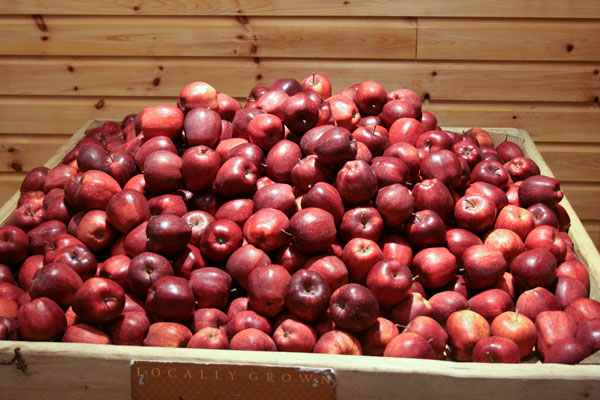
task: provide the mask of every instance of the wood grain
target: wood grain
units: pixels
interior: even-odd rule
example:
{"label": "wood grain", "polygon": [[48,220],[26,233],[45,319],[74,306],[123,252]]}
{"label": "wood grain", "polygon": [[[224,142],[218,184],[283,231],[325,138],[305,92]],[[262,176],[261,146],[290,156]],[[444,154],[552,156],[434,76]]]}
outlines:
{"label": "wood grain", "polygon": [[454,19],[418,18],[418,38],[417,59],[510,60],[592,61],[600,61],[600,21],[554,21],[487,19]]}
{"label": "wood grain", "polygon": [[553,143],[537,143],[537,147],[552,170],[559,180],[563,181],[586,182],[597,182],[600,176],[600,146],[596,145],[575,144]]}
{"label": "wood grain", "polygon": [[335,81],[335,91],[351,86],[364,77],[379,81],[388,91],[401,87],[411,88],[421,96],[436,100],[519,101],[546,101],[559,98],[565,102],[591,102],[600,95],[600,76],[592,72],[600,66],[582,63],[500,63],[372,61],[246,59],[221,59],[119,58],[115,59],[45,58],[36,57],[20,58],[0,58],[0,90],[7,95],[154,96],[176,96],[187,83],[197,80],[208,81],[217,89],[235,97],[245,97],[256,84],[269,84],[280,77],[293,77],[300,80],[314,72],[324,73]]}
{"label": "wood grain", "polygon": [[48,32],[41,32],[31,17],[0,17],[0,55],[123,56],[239,57],[279,57],[294,58],[310,56],[315,58],[396,59],[413,59],[416,52],[416,19],[383,18],[372,19],[356,18],[331,18],[325,22],[319,18],[281,18],[249,17],[242,20],[235,17],[154,17],[48,16],[43,18]]}
{"label": "wood grain", "polygon": [[535,142],[583,142],[596,143],[600,142],[600,133],[598,129],[600,125],[600,107],[596,104],[591,105],[579,104],[563,104],[492,103],[490,102],[472,103],[442,102],[428,102],[423,105],[423,109],[434,113],[441,124],[448,126],[511,126],[527,130]]}
{"label": "wood grain", "polygon": [[0,135],[0,172],[25,172],[44,164],[59,148],[62,144],[68,140],[71,135]]}
{"label": "wood grain", "polygon": [[0,14],[54,14],[77,15],[273,15],[314,16],[407,16],[482,17],[545,18],[600,18],[600,4],[595,0],[516,0],[473,2],[466,0],[411,0],[335,1],[309,0],[300,2],[292,0],[248,0],[244,1],[234,0],[213,1],[207,0],[138,0],[134,2],[115,0],[89,0],[73,2],[66,0],[55,0],[51,2],[39,0],[13,0],[0,3]]}
{"label": "wood grain", "polygon": [[586,220],[582,221],[585,228],[591,239],[598,248],[600,248],[600,221],[596,220]]}
{"label": "wood grain", "polygon": [[[421,399],[449,398],[498,400],[522,397],[522,392],[528,392],[527,399],[540,400],[566,398],[577,400],[587,399],[600,389],[600,366],[582,366],[526,364],[503,364],[450,363],[443,361],[412,359],[382,359],[378,357],[293,353],[262,352],[258,357],[255,352],[127,346],[109,346],[73,343],[46,343],[1,341],[0,346],[0,358],[7,361],[14,356],[14,350],[17,346],[27,365],[27,375],[10,365],[0,368],[0,377],[3,383],[3,393],[8,398],[25,397],[43,400],[59,397],[63,399],[131,399],[130,364],[131,359],[144,360],[236,364],[240,365],[297,366],[308,368],[331,368],[335,371],[337,398],[352,400],[371,398]],[[399,384],[403,389],[399,393]]]}
{"label": "wood grain", "polygon": [[[448,126],[512,126],[528,130],[535,141],[552,142],[579,142],[600,143],[600,134],[598,130],[600,123],[600,107],[593,105],[577,104],[509,103],[425,102],[423,109],[433,112],[441,124]],[[3,118],[0,127],[0,134],[70,134],[79,128],[85,119],[120,119],[130,113],[135,113],[147,106],[162,104],[176,104],[177,97],[148,97],[132,98],[122,97],[48,96],[0,96],[0,114]],[[37,118],[30,118],[34,111]]]}
{"label": "wood grain", "polygon": [[27,173],[5,172],[0,172],[0,204],[3,205],[11,198],[15,192],[19,190],[22,181]]}
{"label": "wood grain", "polygon": [[0,126],[0,134],[47,134],[70,135],[82,126],[82,121],[90,119],[122,119],[128,114],[138,112],[148,106],[164,104],[176,105],[177,97],[166,98],[160,97],[126,98],[115,97],[109,98],[100,97],[50,96],[46,97],[38,96],[5,96],[0,98],[0,115],[2,115],[2,122]]}
{"label": "wood grain", "polygon": [[598,220],[600,223],[600,207],[598,207],[598,202],[600,198],[600,183],[595,183],[561,182],[561,187],[564,193],[568,198],[576,211],[580,219],[585,220]]}

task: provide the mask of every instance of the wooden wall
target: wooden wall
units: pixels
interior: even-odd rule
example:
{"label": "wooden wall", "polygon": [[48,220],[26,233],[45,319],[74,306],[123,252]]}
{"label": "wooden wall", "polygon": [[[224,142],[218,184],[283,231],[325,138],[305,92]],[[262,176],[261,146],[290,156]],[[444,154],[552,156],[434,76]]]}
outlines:
{"label": "wooden wall", "polygon": [[280,77],[302,78],[314,71],[328,74],[336,91],[365,79],[379,80],[388,90],[407,86],[423,97],[426,109],[435,113],[442,125],[516,127],[528,130],[559,180],[597,245],[600,241],[600,29],[600,0],[513,0],[474,2],[467,0],[379,0],[375,1],[271,0],[79,0],[13,0],[0,2],[0,201],[4,201],[16,188],[27,170],[44,162],[68,136],[90,118],[118,118],[152,104],[173,103],[182,86],[194,80],[205,80],[221,91],[242,99],[255,84],[268,84]]}

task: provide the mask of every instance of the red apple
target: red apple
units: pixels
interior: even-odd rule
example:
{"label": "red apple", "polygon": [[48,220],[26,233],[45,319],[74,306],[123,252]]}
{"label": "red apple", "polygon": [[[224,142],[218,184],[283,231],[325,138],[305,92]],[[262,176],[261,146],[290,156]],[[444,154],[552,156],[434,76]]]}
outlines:
{"label": "red apple", "polygon": [[487,197],[479,195],[462,196],[455,204],[454,215],[457,227],[466,229],[476,233],[481,233],[487,231],[493,226],[496,219],[496,208],[494,202]]}
{"label": "red apple", "polygon": [[58,304],[48,298],[42,297],[33,300],[22,305],[18,311],[18,328],[21,339],[31,341],[51,341],[60,338],[67,329],[67,324],[65,314]]}
{"label": "red apple", "polygon": [[242,231],[236,223],[228,220],[216,220],[208,225],[199,245],[203,255],[216,262],[225,263],[232,253],[242,245]]}
{"label": "red apple", "polygon": [[147,334],[143,341],[143,346],[166,347],[186,347],[192,336],[191,331],[184,325],[174,322],[157,322],[150,325],[148,329]]}
{"label": "red apple", "polygon": [[520,358],[526,358],[532,351],[537,339],[537,331],[535,326],[531,319],[524,315],[518,312],[506,311],[494,318],[491,325],[491,335],[496,336],[503,337],[511,340],[517,344]]}
{"label": "red apple", "polygon": [[14,226],[7,225],[7,226],[0,227],[0,263],[12,265],[17,265],[27,258],[29,251],[29,238],[23,230]]}
{"label": "red apple", "polygon": [[495,288],[486,290],[475,295],[468,299],[468,308],[473,311],[476,312],[486,318],[491,323],[495,317],[505,312],[514,310],[514,304],[512,299],[508,293],[500,289]]}
{"label": "red apple", "polygon": [[547,289],[540,287],[536,287],[536,288],[523,292],[518,298],[515,305],[516,310],[519,310],[519,313],[526,316],[534,322],[539,314],[544,311],[555,311],[560,310],[560,306],[555,296]]}
{"label": "red apple", "polygon": [[412,261],[411,267],[419,282],[421,282],[426,289],[437,289],[441,288],[449,283],[455,275],[458,267],[457,266],[456,257],[447,249],[443,247],[431,247],[419,251],[414,257]]}
{"label": "red apple", "polygon": [[357,338],[351,334],[340,330],[331,330],[321,335],[314,347],[313,353],[334,354],[359,355],[363,354],[362,348]]}
{"label": "red apple", "polygon": [[112,344],[111,338],[107,334],[100,330],[92,326],[85,324],[74,324],[67,329],[64,334],[62,338],[62,342],[79,343],[104,344]]}
{"label": "red apple", "polygon": [[250,244],[247,244],[236,249],[229,257],[226,264],[226,270],[237,284],[245,288],[247,287],[248,276],[252,270],[260,266],[265,266],[271,264],[271,260],[267,254],[262,250]]}
{"label": "red apple", "polygon": [[389,317],[393,322],[402,326],[407,326],[410,321],[419,316],[427,316],[431,317],[433,314],[433,308],[426,298],[424,298],[422,294],[415,292],[411,290],[411,291],[407,297],[393,308],[389,313]]}
{"label": "red apple", "polygon": [[218,349],[229,349],[229,342],[227,337],[225,333],[220,329],[212,327],[206,327],[197,331],[190,339],[186,348]]}
{"label": "red apple", "polygon": [[459,292],[451,290],[447,290],[445,291],[441,291],[431,296],[428,300],[433,310],[432,317],[441,324],[445,324],[448,317],[453,313],[457,311],[463,310],[468,308],[467,300],[465,296]]}
{"label": "red apple", "polygon": [[317,340],[315,330],[305,323],[291,319],[286,319],[277,327],[273,335],[273,338],[277,347],[278,351],[297,352],[312,352]]}
{"label": "red apple", "polygon": [[490,335],[490,325],[484,317],[474,311],[468,310],[462,310],[454,313],[449,316],[446,323],[446,329],[448,334],[453,356],[459,361],[472,361],[473,357],[473,351],[476,343]]}
{"label": "red apple", "polygon": [[425,338],[418,334],[410,332],[404,332],[395,337],[389,342],[384,351],[383,356],[386,357],[407,358],[436,359],[438,358],[431,344]]}
{"label": "red apple", "polygon": [[293,274],[285,289],[284,296],[285,307],[295,316],[306,322],[315,322],[322,317],[329,304],[329,299],[331,294],[331,290],[326,280],[318,273],[314,271],[306,269],[302,269]]}
{"label": "red apple", "polygon": [[560,183],[557,179],[540,175],[536,175],[525,179],[518,189],[519,205],[522,207],[528,207],[537,203],[543,203],[550,207],[553,207],[561,201],[563,197],[563,193],[560,188]]}
{"label": "red apple", "polygon": [[219,106],[217,98],[217,92],[212,86],[207,83],[198,81],[189,84],[184,87],[181,92],[177,103],[180,109],[184,111],[188,111],[195,108],[201,108],[199,107],[208,108],[214,110],[218,110]]}
{"label": "red apple", "polygon": [[329,313],[336,326],[350,332],[360,332],[365,330],[371,326],[376,320],[379,315],[379,308],[377,300],[369,289],[361,285],[355,284],[347,284],[337,289],[330,297]]}
{"label": "red apple", "polygon": [[542,248],[538,248],[523,252],[514,259],[510,265],[510,271],[519,287],[526,288],[534,288],[538,286],[549,288],[555,282],[557,264],[556,259],[551,252]]}
{"label": "red apple", "polygon": [[518,234],[521,239],[525,240],[526,236],[534,229],[535,225],[532,213],[526,209],[513,205],[507,205],[500,210],[496,219],[494,227],[497,229],[502,228],[511,230]]}
{"label": "red apple", "polygon": [[327,98],[331,97],[331,84],[329,79],[325,75],[318,73],[313,73],[304,78],[301,84],[302,87],[305,92],[309,91],[313,91],[319,93],[323,98]]}
{"label": "red apple", "polygon": [[335,225],[332,215],[328,212],[319,208],[310,207],[299,211],[290,219],[290,231],[292,243],[297,249],[306,254],[317,254],[325,251],[332,245],[335,240],[337,231]]}
{"label": "red apple", "polygon": [[422,210],[416,212],[410,217],[406,223],[404,231],[406,236],[412,245],[419,248],[443,246],[446,242],[446,225],[439,215],[434,210]]}
{"label": "red apple", "polygon": [[284,267],[274,264],[257,267],[251,271],[248,277],[248,294],[249,304],[251,308],[265,315],[272,317],[278,314],[284,308],[284,294],[291,277]]}
{"label": "red apple", "polygon": [[548,225],[542,225],[533,229],[526,237],[524,243],[527,249],[544,249],[549,251],[555,257],[557,262],[560,263],[565,259],[567,251],[567,245],[565,241],[561,236],[556,228]]}
{"label": "red apple", "polygon": [[519,363],[521,358],[517,344],[515,342],[508,338],[497,336],[492,336],[481,339],[475,346],[473,350],[473,362],[496,363]]}
{"label": "red apple", "polygon": [[535,324],[537,331],[537,340],[536,349],[541,356],[545,359],[549,352],[556,343],[562,339],[570,338],[574,338],[577,330],[577,323],[568,313],[561,311],[544,311],[539,314],[535,320]]}
{"label": "red apple", "polygon": [[273,208],[262,208],[248,218],[244,225],[243,234],[248,243],[252,244],[265,251],[272,251],[283,246],[289,242],[289,234],[286,233],[290,228],[290,222],[287,216],[280,210]]}

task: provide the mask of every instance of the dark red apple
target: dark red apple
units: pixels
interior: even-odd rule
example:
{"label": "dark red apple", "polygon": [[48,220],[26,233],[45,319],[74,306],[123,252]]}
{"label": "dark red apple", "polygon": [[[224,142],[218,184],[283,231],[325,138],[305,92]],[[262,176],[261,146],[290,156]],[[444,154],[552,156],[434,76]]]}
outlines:
{"label": "dark red apple", "polygon": [[245,289],[247,285],[248,276],[252,270],[260,266],[265,266],[271,264],[271,260],[267,254],[262,250],[249,243],[234,250],[232,254],[229,257],[226,264],[226,270],[237,283]]}
{"label": "dark red apple", "polygon": [[284,294],[291,277],[285,268],[279,265],[273,264],[265,266],[260,266],[252,270],[248,276],[248,284],[247,288],[250,307],[258,312],[270,317],[276,316],[284,308]]}
{"label": "dark red apple", "polygon": [[410,332],[404,332],[393,338],[386,347],[383,353],[383,357],[408,358],[417,358],[434,360],[438,358],[430,342],[419,334]]}
{"label": "dark red apple", "polygon": [[195,305],[195,298],[189,283],[187,279],[173,276],[165,276],[154,282],[148,290],[145,303],[145,308],[148,312],[164,321],[177,322],[184,322],[192,318]]}
{"label": "dark red apple", "polygon": [[335,291],[331,296],[329,308],[330,315],[337,327],[352,332],[360,332],[365,330],[371,326],[376,320],[379,315],[379,308],[377,300],[370,290],[361,285],[355,284],[346,284]]}
{"label": "dark red apple", "polygon": [[522,207],[528,207],[537,203],[543,203],[550,207],[553,207],[561,201],[563,197],[563,193],[560,187],[560,183],[557,179],[541,175],[537,175],[525,179],[518,189],[519,205]]}
{"label": "dark red apple", "polygon": [[35,341],[51,341],[60,338],[67,329],[67,324],[65,314],[58,304],[52,300],[44,297],[33,300],[22,305],[18,311],[18,328],[19,334],[22,340]]}
{"label": "dark red apple", "polygon": [[243,234],[239,226],[234,222],[227,220],[216,220],[208,225],[200,242],[200,248],[203,255],[214,261],[221,263],[225,263],[230,255],[242,245]]}
{"label": "dark red apple", "polygon": [[446,225],[439,215],[435,211],[429,210],[422,210],[414,213],[408,220],[405,226],[404,233],[412,245],[419,248],[434,247],[443,246],[446,242]]}
{"label": "dark red apple", "polygon": [[534,288],[540,286],[549,289],[556,279],[556,272],[557,264],[556,259],[550,251],[540,248],[525,251],[514,258],[510,265],[510,273],[514,276],[516,284],[522,288]]}
{"label": "dark red apple", "polygon": [[143,346],[164,347],[172,347],[176,348],[181,347],[186,347],[192,336],[192,332],[184,325],[174,322],[155,322],[149,326],[146,337],[143,340]]}
{"label": "dark red apple", "polygon": [[455,275],[458,269],[457,265],[456,258],[446,247],[430,247],[417,252],[412,261],[411,268],[417,279],[426,289],[438,289],[443,287],[449,283]]}
{"label": "dark red apple", "polygon": [[476,233],[482,233],[488,230],[493,226],[496,219],[496,207],[493,201],[487,197],[479,195],[472,195],[468,196],[464,196],[457,200],[454,211],[454,217],[456,222],[456,226],[462,228],[469,230]]}

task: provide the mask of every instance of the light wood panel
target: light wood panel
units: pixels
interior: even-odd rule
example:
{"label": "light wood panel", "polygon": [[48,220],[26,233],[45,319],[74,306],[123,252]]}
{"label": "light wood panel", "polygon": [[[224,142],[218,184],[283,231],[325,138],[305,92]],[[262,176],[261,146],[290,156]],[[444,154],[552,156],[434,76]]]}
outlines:
{"label": "light wood panel", "polygon": [[62,144],[66,142],[71,135],[0,135],[0,172],[15,172],[28,171],[38,166],[42,165],[59,149]]}
{"label": "light wood panel", "polygon": [[47,31],[41,31],[31,17],[0,17],[0,54],[7,55],[150,56],[162,56],[281,57],[292,58],[305,57],[307,53],[316,58],[413,59],[416,51],[416,20],[383,18],[372,19],[338,18],[325,20],[318,18],[279,18],[249,17],[242,20],[234,17],[139,17],[53,16],[43,17]]}
{"label": "light wood panel", "polygon": [[203,0],[138,0],[134,2],[118,0],[82,0],[75,2],[64,0],[45,1],[41,0],[13,0],[0,2],[0,13],[7,14],[124,15],[291,15],[314,16],[433,16],[459,17],[570,18],[600,18],[600,4],[595,0],[514,0],[475,2],[468,0],[383,0],[363,1],[341,0],[332,1],[312,0],[299,1],[289,0],[225,0],[221,1]]}
{"label": "light wood panel", "polygon": [[60,97],[20,96],[0,97],[0,134],[48,134],[71,135],[82,126],[83,122],[90,119],[122,119],[128,114],[138,112],[148,106],[163,104],[176,105],[177,97],[166,98],[160,97],[125,98],[79,97],[68,96]]}
{"label": "light wood panel", "polygon": [[582,221],[585,228],[590,237],[595,245],[600,248],[600,221],[595,220],[591,221],[584,221],[586,220]]}
{"label": "light wood panel", "polygon": [[434,113],[443,126],[512,126],[527,130],[535,141],[558,142],[585,142],[596,143],[600,142],[600,107],[596,104],[541,104],[507,103],[467,103],[445,102],[428,102],[422,108]]}
{"label": "light wood panel", "polygon": [[559,180],[564,181],[587,182],[598,182],[600,175],[600,146],[596,145],[567,144],[555,143],[537,143],[537,147],[552,170]]}
{"label": "light wood panel", "polygon": [[27,173],[20,173],[0,172],[0,204],[4,204],[20,187],[22,181],[26,174]]}
{"label": "light wood panel", "polygon": [[510,60],[600,61],[600,21],[557,21],[478,19],[455,19],[422,18],[418,20],[418,38],[417,59]]}
{"label": "light wood panel", "polygon": [[[422,108],[434,113],[442,126],[512,126],[528,130],[534,140],[548,142],[581,142],[600,143],[600,108],[596,105],[572,104],[484,103],[426,102]],[[90,119],[119,119],[130,113],[135,113],[147,106],[162,104],[176,104],[177,97],[150,97],[132,98],[110,97],[83,97],[61,96],[54,97],[0,96],[0,134],[71,134],[81,126],[83,121]]]}
{"label": "light wood panel", "polygon": [[335,81],[338,90],[352,85],[367,77],[379,81],[388,91],[404,86],[415,90],[419,95],[435,100],[456,100],[547,101],[554,98],[567,102],[591,102],[600,95],[600,75],[593,75],[594,65],[575,63],[518,63],[412,62],[308,60],[246,59],[184,59],[162,58],[120,59],[40,58],[36,57],[20,58],[0,58],[0,92],[11,95],[176,96],[187,83],[197,80],[211,82],[216,89],[237,97],[245,97],[254,85],[270,83],[281,77],[296,77],[300,79],[314,72],[324,73]]}
{"label": "light wood panel", "polygon": [[597,220],[600,224],[600,207],[598,206],[600,198],[600,183],[561,182],[561,188],[577,212],[577,215],[583,220]]}

